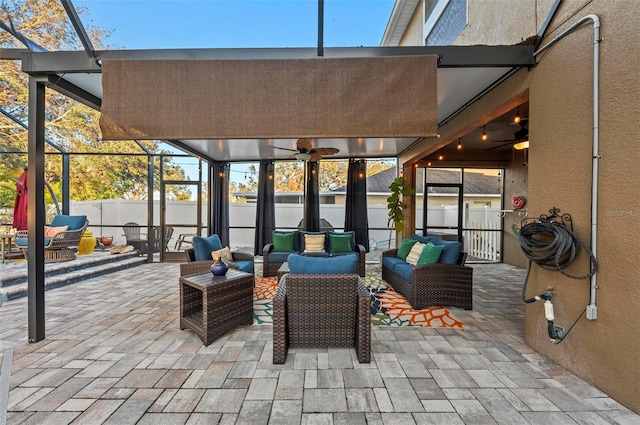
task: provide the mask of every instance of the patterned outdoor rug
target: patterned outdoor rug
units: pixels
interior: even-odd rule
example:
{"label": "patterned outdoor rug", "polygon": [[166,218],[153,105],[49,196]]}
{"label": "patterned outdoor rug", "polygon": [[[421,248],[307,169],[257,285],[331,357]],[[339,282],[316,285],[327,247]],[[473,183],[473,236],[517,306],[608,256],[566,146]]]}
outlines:
{"label": "patterned outdoor rug", "polygon": [[[464,324],[443,307],[435,307],[419,310],[413,310],[404,296],[397,292],[381,278],[379,273],[368,273],[364,279],[365,284],[370,290],[372,301],[372,324],[382,326],[419,326],[437,328],[465,328]],[[272,323],[272,300],[277,288],[277,277],[268,277],[256,276],[254,292],[254,324]]]}

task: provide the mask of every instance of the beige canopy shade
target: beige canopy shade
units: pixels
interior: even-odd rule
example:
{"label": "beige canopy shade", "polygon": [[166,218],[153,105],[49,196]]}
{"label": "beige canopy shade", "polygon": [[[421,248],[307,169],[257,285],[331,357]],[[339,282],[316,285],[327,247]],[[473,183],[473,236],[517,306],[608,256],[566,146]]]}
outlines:
{"label": "beige canopy shade", "polygon": [[412,56],[339,58],[216,60],[104,60],[102,64],[103,99],[100,125],[104,140],[145,139],[189,139],[333,137],[410,137],[435,136],[437,128],[437,80],[435,55]]}

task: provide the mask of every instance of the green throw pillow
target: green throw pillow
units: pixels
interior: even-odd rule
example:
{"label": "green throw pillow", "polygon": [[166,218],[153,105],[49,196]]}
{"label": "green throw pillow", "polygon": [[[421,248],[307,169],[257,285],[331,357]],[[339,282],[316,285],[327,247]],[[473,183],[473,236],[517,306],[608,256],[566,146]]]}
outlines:
{"label": "green throw pillow", "polygon": [[418,260],[417,265],[419,266],[425,264],[437,263],[444,247],[445,246],[437,246],[430,242],[428,242],[424,248]]}
{"label": "green throw pillow", "polygon": [[397,252],[396,257],[405,260],[407,256],[411,250],[413,246],[417,241],[412,239],[406,238],[404,238]]}
{"label": "green throw pillow", "polygon": [[330,246],[330,254],[339,253],[344,253],[353,252],[351,248],[351,234],[343,235],[329,234]]}
{"label": "green throw pillow", "polygon": [[273,252],[294,252],[294,232],[288,233],[273,233],[272,237],[273,239]]}

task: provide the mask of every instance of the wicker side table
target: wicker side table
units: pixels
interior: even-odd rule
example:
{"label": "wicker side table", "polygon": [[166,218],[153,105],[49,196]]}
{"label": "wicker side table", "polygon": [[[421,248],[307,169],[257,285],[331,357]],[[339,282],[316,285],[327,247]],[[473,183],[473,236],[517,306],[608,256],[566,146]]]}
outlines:
{"label": "wicker side table", "polygon": [[239,325],[249,325],[253,323],[253,297],[254,275],[230,268],[225,276],[217,277],[210,273],[180,277],[180,328],[193,330],[201,339],[206,347],[218,337]]}

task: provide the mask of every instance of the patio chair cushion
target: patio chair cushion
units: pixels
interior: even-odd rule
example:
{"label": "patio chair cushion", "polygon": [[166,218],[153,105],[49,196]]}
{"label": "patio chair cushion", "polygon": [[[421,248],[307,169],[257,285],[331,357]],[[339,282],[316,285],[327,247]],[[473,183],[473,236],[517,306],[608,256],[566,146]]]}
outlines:
{"label": "patio chair cushion", "polygon": [[73,215],[56,215],[48,226],[55,227],[68,226],[67,230],[76,230],[80,229],[84,226],[87,219],[85,215],[71,216]]}
{"label": "patio chair cushion", "polygon": [[395,274],[407,282],[412,282],[411,276],[413,269],[414,271],[414,266],[411,265],[407,263],[401,263],[396,265],[394,270]]}
{"label": "patio chair cushion", "polygon": [[344,253],[351,253],[354,251],[351,240],[353,239],[351,234],[341,234],[329,233],[329,251],[331,254]]}
{"label": "patio chair cushion", "polygon": [[289,269],[291,274],[348,274],[357,273],[356,268],[359,257],[355,254],[324,258],[310,257],[295,254],[291,254],[288,258]]}
{"label": "patio chair cushion", "polygon": [[202,261],[211,259],[211,253],[214,251],[220,250],[223,248],[219,237],[216,233],[208,237],[201,237],[197,236],[193,238],[193,245],[195,261]]}
{"label": "patio chair cushion", "polygon": [[430,242],[428,242],[425,246],[417,262],[417,265],[429,264],[438,262],[442,252],[444,246],[437,246]]}
{"label": "patio chair cushion", "polygon": [[211,257],[213,260],[217,260],[221,258],[223,262],[229,262],[233,261],[233,257],[229,247],[228,246],[218,250],[212,251],[211,253]]}
{"label": "patio chair cushion", "polygon": [[404,238],[402,242],[400,247],[398,249],[396,256],[402,260],[406,260],[406,258],[410,252],[417,240],[414,239]]}
{"label": "patio chair cushion", "polygon": [[400,258],[392,256],[384,256],[382,260],[383,260],[383,266],[387,267],[390,271],[395,272],[395,267],[399,264],[405,264],[405,261]]}
{"label": "patio chair cushion", "polygon": [[44,229],[44,236],[49,238],[53,237],[57,234],[68,230],[68,226],[64,225],[66,226],[51,227],[53,226],[45,226]]}
{"label": "patio chair cushion", "polygon": [[294,232],[279,232],[275,231],[272,233],[273,247],[273,251],[280,252],[295,252],[294,246],[295,236],[296,236]]}
{"label": "patio chair cushion", "polygon": [[247,273],[253,273],[254,271],[254,261],[242,260],[232,262],[236,265],[237,265],[238,269]]}

